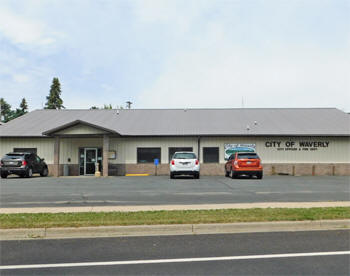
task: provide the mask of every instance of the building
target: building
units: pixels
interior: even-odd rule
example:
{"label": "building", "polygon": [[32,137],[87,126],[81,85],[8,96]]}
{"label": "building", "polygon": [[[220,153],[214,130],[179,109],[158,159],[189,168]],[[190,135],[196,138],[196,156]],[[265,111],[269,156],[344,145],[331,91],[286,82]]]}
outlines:
{"label": "building", "polygon": [[243,109],[145,109],[111,110],[36,110],[0,126],[0,155],[15,151],[33,151],[46,160],[51,175],[59,176],[63,174],[63,165],[69,166],[69,175],[93,175],[95,171],[95,162],[98,162],[103,175],[123,175],[127,173],[155,173],[154,159],[159,159],[158,174],[169,174],[168,164],[173,152],[181,150],[192,150],[199,156],[202,175],[223,175],[225,159],[229,153],[230,148],[240,145],[254,147],[262,159],[265,174],[318,175],[350,175],[350,132],[349,115],[335,108],[267,108],[255,109],[245,108]]}

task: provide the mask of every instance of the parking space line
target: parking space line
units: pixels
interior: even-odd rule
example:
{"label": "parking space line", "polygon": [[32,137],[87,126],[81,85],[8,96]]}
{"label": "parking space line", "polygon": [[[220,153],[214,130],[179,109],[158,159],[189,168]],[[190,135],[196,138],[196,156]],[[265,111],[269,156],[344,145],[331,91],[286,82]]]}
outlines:
{"label": "parking space line", "polygon": [[77,267],[98,266],[126,265],[145,264],[175,263],[194,262],[226,261],[241,260],[263,259],[282,258],[308,257],[323,256],[346,255],[350,255],[350,251],[335,251],[331,252],[322,252],[300,253],[276,254],[257,255],[237,256],[212,257],[192,258],[165,259],[145,260],[116,261],[100,262],[93,262],[71,263],[42,264],[16,265],[6,265],[0,266],[0,270],[30,269],[47,268]]}

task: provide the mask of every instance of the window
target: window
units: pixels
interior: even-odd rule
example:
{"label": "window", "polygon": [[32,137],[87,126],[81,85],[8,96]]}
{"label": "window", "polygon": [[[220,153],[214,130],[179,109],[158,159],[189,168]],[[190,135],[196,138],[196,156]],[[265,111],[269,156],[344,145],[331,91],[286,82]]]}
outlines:
{"label": "window", "polygon": [[179,152],[173,155],[173,159],[197,159],[196,155],[193,153],[181,152]]}
{"label": "window", "polygon": [[36,159],[35,155],[34,154],[30,154],[28,157],[28,159],[30,162],[34,162]]}
{"label": "window", "polygon": [[137,162],[140,163],[154,163],[154,159],[159,159],[159,164],[161,161],[161,148],[137,148]]}
{"label": "window", "polygon": [[24,155],[20,153],[11,153],[4,155],[3,158],[10,159],[21,159],[25,156],[27,157],[28,155]]}
{"label": "window", "polygon": [[203,150],[203,159],[204,163],[219,163],[219,148],[217,147],[204,147]]}
{"label": "window", "polygon": [[22,153],[26,152],[31,153],[35,153],[36,155],[37,151],[37,148],[15,148],[14,147],[13,152],[22,152]]}
{"label": "window", "polygon": [[193,150],[193,148],[191,147],[169,147],[169,154],[168,159],[169,157],[169,162],[170,162],[175,152],[180,152],[187,151],[192,152]]}
{"label": "window", "polygon": [[238,159],[259,159],[258,155],[255,153],[238,153],[237,156]]}

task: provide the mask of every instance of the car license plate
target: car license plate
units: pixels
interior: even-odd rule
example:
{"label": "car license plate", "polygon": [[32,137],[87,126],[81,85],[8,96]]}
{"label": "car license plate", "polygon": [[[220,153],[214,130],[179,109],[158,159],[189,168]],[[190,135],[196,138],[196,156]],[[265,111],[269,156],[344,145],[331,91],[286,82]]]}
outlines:
{"label": "car license plate", "polygon": [[18,162],[13,162],[11,161],[7,163],[10,165],[14,165]]}
{"label": "car license plate", "polygon": [[251,164],[253,162],[247,161],[247,164]]}

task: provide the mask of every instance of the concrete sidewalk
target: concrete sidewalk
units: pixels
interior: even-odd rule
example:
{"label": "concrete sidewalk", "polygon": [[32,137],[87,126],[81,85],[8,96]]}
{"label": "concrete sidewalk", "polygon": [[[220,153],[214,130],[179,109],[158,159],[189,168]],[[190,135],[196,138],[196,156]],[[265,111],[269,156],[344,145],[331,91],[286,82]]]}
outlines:
{"label": "concrete sidewalk", "polygon": [[23,208],[0,208],[0,214],[27,213],[58,213],[81,212],[135,212],[140,211],[181,210],[202,210],[225,209],[238,209],[261,208],[302,208],[325,207],[350,207],[350,201],[338,201],[334,202],[282,202],[254,203],[220,204],[204,204],[182,205],[164,205],[122,206],[101,206],[67,207],[45,207]]}
{"label": "concrete sidewalk", "polygon": [[91,227],[47,228],[19,229],[0,229],[0,240],[19,240],[44,239],[88,238],[116,237],[135,236],[183,235],[204,234],[215,234],[244,233],[267,232],[300,231],[338,230],[350,230],[350,219],[345,220],[332,220],[310,221],[292,221],[270,222],[231,223],[219,224],[188,224],[166,225],[151,225],[129,226],[107,226]]}

